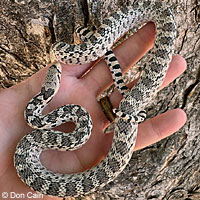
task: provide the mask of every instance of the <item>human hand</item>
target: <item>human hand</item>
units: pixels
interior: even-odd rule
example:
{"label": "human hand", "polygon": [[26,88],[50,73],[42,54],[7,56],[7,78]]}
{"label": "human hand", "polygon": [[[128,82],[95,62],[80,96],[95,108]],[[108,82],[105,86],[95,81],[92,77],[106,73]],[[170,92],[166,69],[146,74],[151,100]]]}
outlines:
{"label": "human hand", "polygon": [[[61,83],[60,89],[55,97],[45,109],[45,113],[53,110],[62,105],[69,104],[78,104],[84,107],[91,115],[93,123],[93,127],[92,134],[88,142],[79,149],[71,152],[61,152],[49,150],[42,153],[40,158],[43,165],[53,171],[64,173],[73,173],[86,170],[97,164],[100,160],[104,158],[108,152],[112,142],[113,133],[108,134],[104,134],[103,130],[109,123],[104,114],[99,103],[97,102],[96,97],[112,83],[111,73],[103,60],[93,66],[94,62],[80,66],[69,66],[62,64],[63,68]],[[0,155],[1,159],[0,166],[0,196],[2,192],[15,192],[15,194],[26,194],[29,192],[35,193],[25,185],[24,185],[17,175],[13,163],[13,158],[16,146],[21,138],[32,130],[25,121],[23,113],[28,101],[40,91],[48,67],[46,67],[22,83],[8,89],[0,90],[0,144]],[[137,150],[156,142],[170,135],[182,127],[186,120],[186,115],[181,109],[175,109],[160,115],[143,123],[139,124],[138,135],[135,148]],[[116,48],[114,51],[122,67],[123,71],[127,71],[139,58],[153,46],[155,31],[154,25],[150,23],[146,25],[133,36]],[[161,89],[166,86],[184,71],[186,67],[186,62],[181,56],[174,56],[169,68]],[[118,106],[122,97],[118,91],[114,91],[109,98],[114,107]],[[71,132],[75,126],[71,123],[66,123],[55,129],[67,132]],[[59,198],[44,196],[43,200],[57,199]],[[90,67],[91,71],[82,77],[82,76]],[[131,88],[134,84],[134,82],[127,86]]]}

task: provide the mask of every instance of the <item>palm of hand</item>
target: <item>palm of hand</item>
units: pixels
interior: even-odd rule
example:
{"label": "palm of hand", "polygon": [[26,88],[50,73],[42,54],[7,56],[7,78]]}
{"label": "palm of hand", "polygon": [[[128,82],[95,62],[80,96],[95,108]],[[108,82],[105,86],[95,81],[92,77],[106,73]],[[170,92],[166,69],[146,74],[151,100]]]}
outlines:
{"label": "palm of hand", "polygon": [[[92,63],[81,66],[63,66],[62,79],[60,88],[57,95],[47,107],[44,112],[48,112],[62,105],[69,104],[78,104],[84,107],[91,115],[93,122],[93,128],[91,137],[87,143],[78,150],[70,152],[46,151],[41,154],[41,161],[48,169],[63,173],[69,173],[81,171],[91,167],[99,162],[107,153],[112,142],[113,133],[107,135],[103,134],[103,129],[109,124],[96,99],[97,95],[103,91],[112,81],[108,68],[102,60],[87,74],[81,78],[85,71],[92,66]],[[1,159],[0,168],[0,192],[8,191],[6,192],[26,193],[32,191],[26,186],[25,186],[17,176],[13,163],[13,157],[16,145],[23,136],[29,133],[31,129],[26,123],[24,119],[23,114],[26,105],[31,98],[40,91],[41,86],[44,79],[47,68],[44,68],[36,74],[26,81],[11,88],[0,91],[0,113],[0,139],[1,137],[0,154]],[[138,149],[155,142],[171,134],[182,126],[187,118],[182,110],[172,110],[151,120],[145,122],[139,126],[139,131],[135,149]],[[130,65],[148,49],[151,47],[154,37],[149,35],[148,31],[153,30],[152,25],[148,25],[136,34],[140,37],[147,37],[145,34],[149,37],[149,43],[143,44],[143,48],[139,51],[137,46],[130,46],[130,41],[122,45],[116,49],[116,54],[119,58],[122,64],[122,68],[127,70]],[[164,82],[163,87],[170,83],[173,79],[184,71],[186,65],[184,61],[179,55],[172,63]],[[117,107],[122,97],[116,90],[110,97],[113,106]],[[56,129],[66,132],[70,132],[74,128],[73,124],[67,123]],[[132,48],[137,50],[137,56],[131,54],[133,50],[131,51],[129,56],[125,51],[123,55],[124,48]],[[136,37],[131,38],[133,45],[142,42]],[[52,197],[45,197],[45,199],[57,199]],[[132,87],[134,83],[130,83],[129,87]]]}

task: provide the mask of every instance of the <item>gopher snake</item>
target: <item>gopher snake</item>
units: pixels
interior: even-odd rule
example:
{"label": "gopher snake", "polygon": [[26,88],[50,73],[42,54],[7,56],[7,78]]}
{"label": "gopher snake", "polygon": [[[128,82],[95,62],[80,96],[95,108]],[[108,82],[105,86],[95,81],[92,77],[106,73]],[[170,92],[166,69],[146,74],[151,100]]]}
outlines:
{"label": "gopher snake", "polygon": [[[67,105],[59,108],[46,115],[41,114],[43,109],[51,100],[57,91],[60,83],[61,67],[59,63],[54,64],[49,68],[47,76],[40,93],[33,98],[28,104],[25,113],[26,122],[36,130],[23,137],[17,146],[14,161],[17,172],[22,181],[34,190],[44,194],[62,197],[83,195],[96,190],[114,179],[125,168],[131,157],[136,139],[138,122],[142,121],[144,117],[143,109],[156,93],[162,82],[172,56],[176,31],[172,13],[162,1],[148,1],[138,2],[133,5],[122,8],[103,20],[102,24],[95,32],[91,32],[83,28],[77,28],[77,33],[84,42],[77,45],[60,42],[53,46],[53,53],[58,61],[70,64],[78,64],[87,63],[105,55],[105,59],[109,66],[113,75],[114,82],[124,97],[118,108],[114,110],[116,114],[113,143],[109,153],[98,165],[84,172],[73,174],[62,174],[54,173],[48,170],[40,163],[39,156],[41,152],[46,149],[53,149],[70,150],[78,148],[89,139],[92,127],[92,123],[90,115],[85,109],[78,105]],[[150,58],[138,83],[129,92],[123,82],[119,65],[111,50],[112,46],[116,40],[130,29],[134,27],[138,27],[148,21],[153,21],[156,26],[156,37],[154,47],[150,54]],[[50,130],[55,127],[67,121],[73,121],[76,125],[76,129],[71,134]]]}

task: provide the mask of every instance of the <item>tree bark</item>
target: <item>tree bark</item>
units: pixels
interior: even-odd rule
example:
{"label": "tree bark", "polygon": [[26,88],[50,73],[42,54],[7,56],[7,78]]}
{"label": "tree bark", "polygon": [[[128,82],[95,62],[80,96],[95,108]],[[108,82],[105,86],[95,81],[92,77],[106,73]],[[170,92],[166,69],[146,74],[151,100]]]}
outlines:
{"label": "tree bark", "polygon": [[[164,199],[169,200],[194,200],[200,199],[200,110],[200,83],[199,85],[200,76],[200,5],[198,0],[165,0],[174,12],[178,33],[177,35],[175,53],[180,54],[187,59],[187,70],[167,87],[160,92],[152,103],[147,109],[149,118],[175,108],[183,108],[187,114],[188,120],[184,127],[171,136],[155,144],[134,153],[130,162],[124,171],[119,175],[117,179],[99,191],[82,199],[128,199],[141,200],[145,199],[158,200]],[[55,1],[39,0],[0,0],[0,7],[0,87],[6,88],[16,84],[27,78],[52,61],[50,54],[50,47],[55,41],[64,40],[68,42],[73,42],[73,35],[75,24],[91,27],[100,25],[103,18],[111,12],[124,5],[130,4],[130,1],[110,0],[105,1],[85,0],[59,0]],[[134,68],[125,76],[132,76],[137,72]]]}

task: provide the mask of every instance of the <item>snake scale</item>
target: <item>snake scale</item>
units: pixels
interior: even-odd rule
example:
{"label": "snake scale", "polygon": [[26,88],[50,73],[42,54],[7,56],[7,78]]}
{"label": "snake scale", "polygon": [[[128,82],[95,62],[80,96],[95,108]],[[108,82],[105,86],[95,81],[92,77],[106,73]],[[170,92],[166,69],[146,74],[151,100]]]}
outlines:
{"label": "snake scale", "polygon": [[[96,166],[84,172],[72,174],[61,174],[50,171],[41,164],[39,157],[41,152],[46,149],[71,150],[79,148],[86,142],[90,136],[92,128],[92,121],[88,112],[82,107],[78,105],[66,105],[59,108],[46,115],[42,115],[42,111],[55,95],[59,87],[61,72],[61,66],[58,62],[50,67],[40,93],[35,96],[28,104],[25,111],[25,118],[29,125],[35,129],[29,134],[23,137],[17,145],[14,157],[14,163],[17,173],[24,183],[34,190],[43,194],[61,197],[71,196],[75,197],[93,192],[113,180],[125,167],[131,158],[136,140],[138,123],[144,119],[145,115],[143,109],[156,93],[164,78],[173,54],[174,42],[176,35],[176,29],[172,13],[168,7],[161,1],[151,1],[148,0],[136,2],[129,6],[120,9],[104,19],[102,23],[96,31],[92,32],[85,28],[77,28],[77,34],[84,43],[78,44],[68,44],[60,42],[53,45],[53,52],[56,59],[61,62],[71,64],[81,64],[93,61],[105,55],[105,59],[112,73],[114,82],[124,97],[120,103],[119,107],[113,111],[116,113],[113,142],[110,150],[107,156]],[[129,91],[124,84],[119,64],[112,51],[112,47],[116,40],[132,28],[140,26],[149,21],[153,21],[156,26],[156,34],[154,46],[150,53],[149,61],[146,65],[140,79],[134,87]],[[71,133],[64,133],[50,129],[70,120],[76,124],[75,130]]]}

